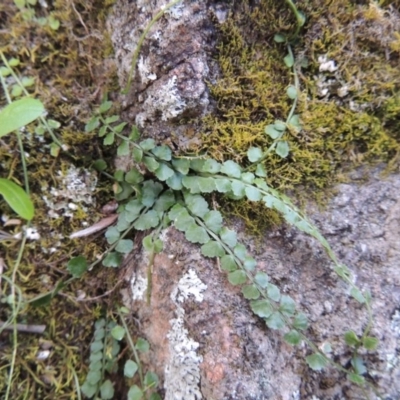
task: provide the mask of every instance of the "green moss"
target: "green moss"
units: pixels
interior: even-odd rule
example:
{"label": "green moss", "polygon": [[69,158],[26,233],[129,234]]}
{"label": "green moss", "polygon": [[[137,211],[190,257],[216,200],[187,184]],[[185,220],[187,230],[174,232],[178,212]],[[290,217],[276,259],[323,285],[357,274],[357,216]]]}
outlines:
{"label": "green moss", "polygon": [[[284,136],[290,147],[290,156],[284,160],[272,153],[264,162],[268,174],[267,183],[280,190],[295,189],[293,195],[301,197],[305,189],[320,199],[321,193],[343,177],[343,172],[363,163],[394,160],[400,154],[399,135],[399,96],[400,72],[398,68],[399,54],[396,47],[399,39],[396,30],[400,25],[399,14],[392,9],[381,10],[372,4],[362,6],[348,0],[341,0],[324,4],[319,1],[306,0],[297,2],[299,9],[305,11],[307,23],[300,38],[294,46],[296,60],[308,59],[308,68],[303,68],[300,74],[301,94],[296,112],[300,114],[303,130],[299,133],[291,131]],[[264,132],[264,127],[277,119],[286,120],[291,103],[286,94],[286,87],[294,81],[290,70],[285,67],[282,59],[286,54],[285,46],[273,43],[273,34],[293,29],[294,19],[282,4],[278,6],[276,1],[263,0],[259,5],[250,7],[247,2],[241,2],[221,29],[216,57],[221,68],[221,78],[209,88],[217,103],[217,114],[205,117],[206,132],[202,138],[204,147],[210,156],[223,160],[232,158],[246,165],[246,152],[251,145],[267,149],[273,142]],[[324,78],[320,78],[318,57],[323,55],[335,61],[338,69],[332,73],[324,73]],[[252,220],[253,204],[247,206],[242,202],[238,206],[247,223]],[[349,95],[340,98],[337,90],[346,84]],[[319,93],[321,82],[329,89],[324,97]],[[252,230],[257,229],[252,222]]]}

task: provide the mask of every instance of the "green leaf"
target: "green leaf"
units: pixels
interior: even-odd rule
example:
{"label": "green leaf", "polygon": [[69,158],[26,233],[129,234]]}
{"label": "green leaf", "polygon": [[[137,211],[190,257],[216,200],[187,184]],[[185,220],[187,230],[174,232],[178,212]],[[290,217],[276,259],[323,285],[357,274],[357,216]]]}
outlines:
{"label": "green leaf", "polygon": [[23,77],[21,80],[22,86],[26,88],[26,87],[30,87],[30,86],[34,85],[35,81],[36,80],[32,77]]}
{"label": "green leaf", "polygon": [[237,271],[230,272],[228,275],[228,281],[233,285],[238,285],[243,284],[247,281],[247,277],[244,271],[240,270],[235,270]]}
{"label": "green leaf", "polygon": [[8,76],[10,75],[12,70],[11,69],[4,66],[0,66],[0,75],[4,77]]}
{"label": "green leaf", "polygon": [[230,272],[237,270],[238,267],[233,256],[230,255],[226,255],[222,257],[220,261],[221,267],[224,270]]}
{"label": "green leaf", "polygon": [[222,246],[219,242],[215,241],[210,241],[206,243],[201,247],[201,252],[204,256],[209,257],[222,257],[226,254]]}
{"label": "green leaf", "polygon": [[170,178],[174,175],[174,172],[170,167],[163,163],[160,163],[159,167],[158,168],[155,172],[155,174],[159,180],[164,181],[165,181]]}
{"label": "green leaf", "polygon": [[133,167],[126,173],[125,177],[125,181],[128,183],[133,184],[137,184],[143,181],[144,179],[143,175],[140,172],[137,168]]}
{"label": "green leaf", "polygon": [[135,346],[138,351],[145,353],[149,351],[150,347],[150,346],[148,341],[142,338],[138,338],[138,339]]}
{"label": "green leaf", "polygon": [[111,116],[110,116],[105,119],[105,123],[108,125],[117,121],[121,118],[120,117],[119,115],[113,115]]}
{"label": "green leaf", "polygon": [[111,108],[113,104],[112,101],[105,101],[100,105],[99,110],[100,111],[98,112],[103,113],[107,111],[111,109],[109,108]]}
{"label": "green leaf", "polygon": [[187,175],[189,171],[190,164],[190,160],[182,158],[172,158],[172,164],[174,168],[182,174],[185,175]]}
{"label": "green leaf", "polygon": [[202,244],[207,243],[210,239],[210,238],[206,231],[203,227],[201,227],[194,223],[193,223],[188,226],[188,227],[185,232],[185,235],[186,239],[192,243],[198,243]]}
{"label": "green leaf", "polygon": [[138,199],[131,199],[125,206],[125,215],[128,221],[129,222],[133,222],[139,215],[144,206],[140,200]]}
{"label": "green leaf", "polygon": [[359,344],[360,342],[359,338],[358,337],[354,331],[348,331],[344,334],[344,338],[347,345],[351,346],[355,346]]}
{"label": "green leaf", "polygon": [[134,385],[130,387],[130,388],[127,395],[127,400],[142,400],[143,398],[143,393],[141,389],[136,385]]}
{"label": "green leaf", "polygon": [[[22,188],[10,180],[1,178],[0,181],[0,193],[4,198],[4,199],[13,211],[17,213],[20,217],[30,221],[34,215],[34,206],[30,198]],[[1,124],[0,127],[1,130]]]}
{"label": "green leaf", "polygon": [[199,177],[198,180],[198,186],[200,190],[201,193],[210,193],[216,190],[215,179],[211,177]]}
{"label": "green leaf", "polygon": [[286,36],[283,34],[278,33],[274,35],[274,41],[277,43],[282,43],[286,41]]}
{"label": "green leaf", "polygon": [[177,218],[173,219],[175,227],[179,230],[185,232],[189,227],[190,226],[195,223],[195,221],[193,217],[189,215],[188,210],[184,209],[175,217]]}
{"label": "green leaf", "polygon": [[151,210],[146,213],[141,215],[134,224],[134,228],[137,230],[145,230],[156,227],[159,223],[159,218],[158,214],[155,210]]}
{"label": "green leaf", "polygon": [[99,117],[93,116],[87,123],[85,126],[85,132],[91,132],[97,128],[100,124],[100,122]]}
{"label": "green leaf", "polygon": [[115,249],[117,252],[125,254],[130,253],[133,249],[133,241],[128,239],[120,239]]}
{"label": "green leaf", "polygon": [[285,317],[293,316],[295,312],[296,305],[295,301],[289,296],[287,295],[282,295],[280,301],[280,305],[279,310]]}
{"label": "green leaf", "polygon": [[360,303],[362,304],[365,303],[365,298],[360,290],[356,288],[352,288],[350,292],[351,296],[355,299]]}
{"label": "green leaf", "polygon": [[250,162],[254,163],[258,161],[262,158],[263,154],[262,150],[260,148],[256,147],[250,147],[247,152],[247,156]]}
{"label": "green leaf", "polygon": [[237,244],[234,248],[233,250],[235,255],[242,261],[244,261],[247,254],[247,252],[246,247],[242,244]]}
{"label": "green leaf", "polygon": [[137,162],[141,162],[143,157],[143,151],[140,149],[136,147],[132,150],[132,156],[134,161]]}
{"label": "green leaf", "polygon": [[358,385],[363,385],[365,382],[365,378],[360,375],[353,373],[349,373],[348,375],[347,373],[347,378],[352,382]]}
{"label": "green leaf", "polygon": [[117,325],[113,327],[110,333],[113,338],[119,341],[122,340],[125,335],[125,331],[124,327],[120,326],[121,325]]}
{"label": "green leaf", "polygon": [[270,124],[265,127],[265,133],[270,137],[275,140],[276,139],[283,133],[277,130],[276,129],[274,124]]}
{"label": "green leaf", "polygon": [[205,218],[204,217],[209,211],[208,204],[204,198],[202,196],[198,195],[194,195],[188,194],[185,198],[185,202],[190,211],[195,215],[201,218]]}
{"label": "green leaf", "polygon": [[361,357],[357,356],[354,356],[351,361],[351,365],[352,365],[356,373],[361,375],[366,373],[367,372],[367,368],[366,368],[364,363]]}
{"label": "green leaf", "polygon": [[296,114],[292,116],[289,121],[289,125],[293,128],[298,132],[299,132],[302,130],[302,126],[300,120],[300,116],[297,114]]}
{"label": "green leaf", "polygon": [[155,147],[151,150],[154,155],[160,159],[166,161],[170,161],[171,159],[171,154],[172,156],[171,150],[168,146],[164,145],[163,145]]}
{"label": "green leaf", "polygon": [[257,264],[256,260],[252,257],[248,255],[246,255],[243,261],[243,265],[245,269],[249,271],[253,271],[255,268]]}
{"label": "green leaf", "polygon": [[251,300],[255,300],[259,298],[260,297],[260,293],[256,286],[252,285],[247,285],[242,288],[242,292],[245,298]]}
{"label": "green leaf", "polygon": [[288,54],[284,57],[284,61],[285,65],[289,68],[293,67],[294,63],[294,58],[292,54],[290,54],[292,53]]}
{"label": "green leaf", "polygon": [[289,152],[289,146],[287,142],[288,141],[279,141],[275,149],[275,153],[281,157],[281,158],[285,158],[288,156]]}
{"label": "green leaf", "polygon": [[118,126],[113,127],[113,131],[119,133],[121,133],[124,128],[127,124],[126,122],[123,122],[117,125]]}
{"label": "green leaf", "polygon": [[104,381],[100,387],[100,391],[101,397],[102,400],[109,400],[114,398],[114,388],[112,382],[108,379],[105,381]]}
{"label": "green leaf", "polygon": [[198,159],[194,159],[190,160],[190,168],[195,171],[197,172],[201,172],[203,169],[204,163],[205,165],[205,161],[204,159],[196,158]]}
{"label": "green leaf", "polygon": [[87,374],[86,380],[89,383],[93,385],[97,384],[101,379],[101,371],[89,371],[88,376]]}
{"label": "green leaf", "polygon": [[117,151],[117,155],[120,156],[126,156],[130,154],[129,143],[127,140],[122,140],[121,144],[118,146]]}
{"label": "green leaf", "polygon": [[109,132],[111,133],[108,133],[105,137],[103,141],[103,144],[107,146],[107,145],[111,145],[113,144],[115,139],[115,135],[114,132]]}
{"label": "green leaf", "polygon": [[183,187],[182,183],[182,179],[183,175],[181,173],[177,172],[175,172],[173,176],[167,179],[166,184],[173,190],[181,190]]}
{"label": "green leaf", "polygon": [[230,191],[231,191],[231,182],[229,179],[223,178],[216,178],[215,181],[216,190],[221,193],[226,193]]}
{"label": "green leaf", "polygon": [[307,329],[308,325],[308,321],[307,317],[304,313],[300,313],[298,314],[297,314],[293,321],[293,327],[299,330],[303,330]]}
{"label": "green leaf", "polygon": [[262,195],[258,188],[257,188],[253,186],[246,186],[245,191],[247,198],[251,201],[257,201],[261,200],[262,196]]}
{"label": "green leaf", "polygon": [[249,184],[253,184],[253,183],[255,179],[255,175],[253,173],[249,172],[246,172],[242,174],[241,179],[244,182]]}
{"label": "green leaf", "polygon": [[161,396],[157,393],[152,393],[150,397],[150,400],[162,400]]}
{"label": "green leaf", "polygon": [[254,278],[256,283],[262,288],[266,288],[267,287],[269,282],[269,278],[267,274],[264,272],[260,272],[257,272]]}
{"label": "green leaf", "polygon": [[108,244],[112,244],[118,241],[120,237],[120,233],[118,229],[116,227],[112,226],[108,228],[105,234]]}
{"label": "green leaf", "polygon": [[231,160],[229,160],[224,162],[221,169],[221,173],[222,173],[231,177],[236,178],[240,178],[241,176],[241,167],[235,162]]}
{"label": "green leaf", "polygon": [[284,340],[291,345],[295,346],[300,344],[302,340],[301,336],[299,332],[295,330],[291,330],[291,331],[285,334],[284,336]]}
{"label": "green leaf", "polygon": [[26,125],[32,122],[41,116],[45,112],[44,106],[41,101],[27,97],[25,97],[9,104],[0,111],[0,137],[4,136],[13,131],[17,130]]}
{"label": "green leaf", "polygon": [[136,141],[140,138],[140,134],[138,129],[137,126],[133,125],[131,129],[131,134],[130,132],[129,139],[132,141]]}
{"label": "green leaf", "polygon": [[18,58],[14,58],[14,57],[8,60],[8,62],[9,66],[14,67],[18,66],[19,64],[20,66],[20,60]]}
{"label": "green leaf", "polygon": [[75,257],[68,261],[67,268],[71,275],[76,278],[80,278],[87,270],[88,269],[87,260],[82,255]]}
{"label": "green leaf", "polygon": [[276,302],[278,302],[280,298],[280,292],[279,288],[275,285],[272,284],[268,284],[267,287],[267,294],[270,299]]}
{"label": "green leaf", "polygon": [[83,384],[80,389],[83,395],[84,395],[89,398],[91,398],[96,394],[97,390],[97,384],[93,385],[86,381]]}
{"label": "green leaf", "polygon": [[124,366],[124,376],[128,378],[133,378],[138,369],[138,365],[133,361],[131,360],[127,360]]}
{"label": "green leaf", "polygon": [[306,357],[306,361],[310,368],[314,370],[315,371],[319,371],[326,367],[328,365],[328,361],[325,357],[318,353],[315,353],[311,355]]}
{"label": "green leaf", "polygon": [[147,157],[146,155],[143,159],[143,162],[147,168],[150,172],[154,172],[158,169],[160,165],[153,157]]}
{"label": "green leaf", "polygon": [[229,247],[233,248],[236,246],[237,242],[237,236],[236,232],[225,227],[223,227],[219,233],[221,240],[226,243]]}
{"label": "green leaf", "polygon": [[297,98],[297,90],[295,86],[291,85],[287,88],[286,92],[289,98],[294,100],[295,99]]}
{"label": "green leaf", "polygon": [[163,212],[169,210],[176,202],[175,196],[172,190],[167,190],[157,199],[155,204],[154,209],[159,212]]}
{"label": "green leaf", "polygon": [[144,383],[146,387],[148,387],[152,388],[157,386],[159,381],[157,374],[154,373],[149,371],[150,372],[147,372],[144,378]]}
{"label": "green leaf", "polygon": [[98,132],[98,136],[101,137],[105,136],[106,132],[107,132],[108,126],[105,125],[101,127]]}
{"label": "green leaf", "polygon": [[175,220],[183,210],[186,210],[182,205],[178,203],[179,204],[175,204],[171,209],[168,214],[168,216],[171,221],[175,221]]}
{"label": "green leaf", "polygon": [[267,325],[270,329],[278,330],[283,328],[284,326],[285,328],[285,323],[283,319],[281,314],[278,312],[273,312],[269,317],[265,319],[265,321]]}
{"label": "green leaf", "polygon": [[237,198],[241,198],[244,197],[245,193],[245,187],[246,187],[244,183],[240,181],[234,180],[231,185],[232,191],[235,196],[237,196]]}
{"label": "green leaf", "polygon": [[146,181],[143,183],[142,200],[142,204],[146,206],[147,207],[151,207],[154,203],[159,194],[163,189],[163,187],[161,183],[152,181],[153,180],[148,180],[150,181]]}
{"label": "green leaf", "polygon": [[363,346],[368,350],[372,350],[370,351],[376,350],[377,347],[379,343],[379,341],[377,338],[368,336],[366,337],[364,337],[362,341],[363,342]]}
{"label": "green leaf", "polygon": [[122,260],[122,256],[120,253],[114,252],[110,252],[112,253],[107,254],[102,263],[104,267],[117,267],[121,264]]}
{"label": "green leaf", "polygon": [[262,299],[264,300],[258,300],[252,301],[250,302],[250,306],[253,312],[258,316],[262,318],[267,318],[273,313],[273,309],[270,302],[268,300]]}
{"label": "green leaf", "polygon": [[214,210],[210,211],[206,214],[205,215],[203,219],[206,225],[209,229],[215,233],[219,233],[222,227],[222,223],[223,221],[221,213],[218,211]]}
{"label": "green leaf", "polygon": [[189,189],[191,194],[201,193],[201,190],[199,186],[199,177],[195,176],[183,176],[182,180],[182,184],[185,188]]}
{"label": "green leaf", "polygon": [[154,140],[152,139],[145,139],[139,143],[139,145],[142,149],[144,151],[149,151],[153,149],[156,145]]}
{"label": "green leaf", "polygon": [[12,86],[11,92],[11,96],[15,98],[21,96],[23,91],[21,86],[20,86],[17,84],[16,84]]}
{"label": "green leaf", "polygon": [[204,163],[204,164],[202,168],[202,172],[210,173],[213,174],[217,174],[221,169],[221,164],[215,160],[213,159],[207,159]]}

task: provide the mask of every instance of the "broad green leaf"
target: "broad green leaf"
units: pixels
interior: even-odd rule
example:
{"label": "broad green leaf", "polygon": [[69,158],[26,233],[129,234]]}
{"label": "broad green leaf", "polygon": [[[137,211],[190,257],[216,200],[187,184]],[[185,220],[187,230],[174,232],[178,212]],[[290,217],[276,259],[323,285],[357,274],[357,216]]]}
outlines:
{"label": "broad green leaf", "polygon": [[117,325],[113,327],[110,333],[113,338],[119,341],[122,340],[125,335],[125,331],[124,327],[120,326],[121,325]]}
{"label": "broad green leaf", "polygon": [[159,223],[159,218],[158,214],[155,210],[151,210],[146,213],[141,215],[134,224],[134,228],[138,230],[145,230],[156,227]]}
{"label": "broad green leaf", "polygon": [[100,111],[98,112],[103,113],[107,111],[111,108],[113,104],[112,101],[105,101],[100,105],[99,110]]}
{"label": "broad green leaf", "polygon": [[172,190],[167,190],[157,199],[155,204],[154,209],[159,212],[163,212],[169,210],[176,202],[175,196]]}
{"label": "broad green leaf", "polygon": [[164,181],[165,181],[170,178],[174,175],[174,171],[167,165],[161,162],[158,168],[155,172],[155,174],[159,180]]}
{"label": "broad green leaf", "polygon": [[256,147],[250,147],[247,152],[247,156],[250,162],[254,163],[258,161],[262,158],[263,154],[262,150],[260,148]]}
{"label": "broad green leaf", "polygon": [[125,214],[128,221],[129,222],[133,222],[137,217],[140,213],[144,206],[140,200],[138,199],[131,199],[125,206]]}
{"label": "broad green leaf", "polygon": [[125,181],[131,184],[137,184],[143,181],[144,179],[143,175],[140,172],[137,168],[133,167],[125,174]]}
{"label": "broad green leaf", "polygon": [[222,257],[220,261],[221,267],[224,270],[230,272],[237,270],[238,267],[234,259],[231,255],[226,255]]}
{"label": "broad green leaf", "polygon": [[0,75],[4,77],[9,76],[11,73],[11,69],[4,66],[0,66]]}
{"label": "broad green leaf", "polygon": [[328,365],[328,361],[325,357],[318,353],[315,353],[311,355],[306,357],[306,361],[310,368],[316,371],[320,371]]}
{"label": "broad green leaf", "polygon": [[104,381],[100,387],[100,391],[101,399],[104,400],[110,400],[114,398],[114,390],[113,383],[108,379]]}
{"label": "broad green leaf", "polygon": [[15,101],[8,105],[0,111],[0,137],[4,136],[11,132],[15,131],[39,118],[45,112],[44,106],[41,101],[27,97],[23,98]]}
{"label": "broad green leaf", "polygon": [[195,176],[183,176],[182,180],[182,184],[185,188],[189,189],[191,194],[194,194],[201,193],[201,190],[199,186],[199,177]]}
{"label": "broad green leaf", "polygon": [[284,57],[284,61],[285,65],[289,68],[293,67],[294,63],[294,58],[292,54],[290,54],[292,53],[288,54]]}
{"label": "broad green leaf", "polygon": [[289,125],[293,128],[298,132],[299,132],[302,130],[302,126],[300,120],[300,116],[297,114],[296,114],[292,116],[289,121]]}
{"label": "broad green leaf", "polygon": [[177,172],[175,172],[173,176],[167,179],[166,184],[173,190],[181,190],[183,187],[182,183],[182,179],[183,175],[181,173]]}
{"label": "broad green leaf", "polygon": [[150,172],[154,172],[160,167],[160,163],[157,162],[153,157],[149,157],[145,156],[143,159],[143,162],[146,167]]}
{"label": "broad green leaf", "polygon": [[221,164],[215,160],[213,159],[207,159],[204,163],[203,167],[202,168],[202,172],[206,172],[208,173],[215,174],[219,172],[221,168]]}
{"label": "broad green leaf", "polygon": [[287,88],[286,92],[289,98],[294,100],[295,99],[297,98],[297,90],[295,86],[291,85]]}
{"label": "broad green leaf", "polygon": [[281,158],[285,158],[288,156],[289,152],[289,146],[287,142],[288,141],[279,141],[275,149],[275,153],[281,157]]}
{"label": "broad green leaf", "polygon": [[[14,58],[14,57],[8,60],[8,62],[9,66],[14,67],[15,67],[19,65],[20,65],[20,60],[18,58]],[[15,2],[16,4],[18,3],[16,2]]]}
{"label": "broad green leaf", "polygon": [[258,300],[252,301],[250,302],[250,306],[253,312],[258,316],[262,318],[267,318],[273,313],[273,309],[269,301],[264,299],[262,300]]}
{"label": "broad green leaf", "polygon": [[138,339],[135,346],[138,351],[145,353],[149,351],[150,347],[150,346],[148,341],[142,338],[138,338]]}
{"label": "broad green leaf", "polygon": [[182,174],[185,175],[187,175],[189,171],[190,164],[190,160],[182,158],[172,158],[172,164],[174,168]]}
{"label": "broad green leaf", "polygon": [[260,297],[260,293],[256,286],[252,285],[247,285],[242,288],[242,292],[245,298],[251,300],[255,300],[259,298]]}
{"label": "broad green leaf", "polygon": [[366,349],[371,351],[376,350],[377,347],[379,343],[379,341],[377,338],[368,336],[366,337],[364,337],[362,341],[363,343],[363,345]]}
{"label": "broad green leaf", "polygon": [[128,378],[132,378],[134,376],[138,369],[138,365],[133,361],[131,360],[127,360],[124,366],[124,376]]}
{"label": "broad green leaf", "polygon": [[169,219],[172,221],[174,221],[185,208],[182,205],[178,203],[179,204],[175,204],[171,209],[168,214]]}
{"label": "broad green leaf", "polygon": [[67,266],[68,271],[70,272],[73,277],[78,278],[82,276],[87,270],[88,269],[87,260],[81,255],[71,259],[68,263]]}
{"label": "broad green leaf", "polygon": [[105,234],[108,244],[112,244],[116,242],[117,242],[120,237],[120,233],[118,229],[116,227],[112,226],[108,228]]}
{"label": "broad green leaf", "polygon": [[280,292],[279,288],[275,285],[271,284],[268,284],[267,287],[267,294],[270,299],[276,301],[274,302],[278,302],[280,298]]}
{"label": "broad green leaf", "polygon": [[[22,188],[10,180],[1,178],[0,181],[0,193],[4,198],[4,199],[14,212],[15,212],[21,217],[27,220],[31,220],[34,215],[34,207],[32,202],[30,198]],[[0,128],[1,130],[1,123]]]}
{"label": "broad green leaf", "polygon": [[120,156],[126,156],[130,154],[129,143],[127,140],[122,140],[121,144],[118,146],[117,151],[117,155]]}
{"label": "broad green leaf", "polygon": [[359,342],[360,342],[358,337],[354,331],[348,331],[344,334],[344,338],[347,345],[351,346],[355,346],[359,344]]}
{"label": "broad green leaf", "polygon": [[218,234],[220,231],[222,227],[222,223],[223,221],[221,213],[218,211],[214,210],[210,211],[206,214],[205,215],[203,219],[207,227],[212,231]]}
{"label": "broad green leaf", "polygon": [[203,227],[201,227],[194,223],[193,223],[188,226],[188,227],[185,232],[185,235],[186,239],[192,243],[198,243],[202,244],[207,243],[210,239],[210,238],[206,231]]}
{"label": "broad green leaf", "polygon": [[264,272],[260,271],[258,272],[257,272],[254,278],[256,283],[262,288],[266,288],[267,287],[269,282],[269,278],[267,274]]}
{"label": "broad green leaf", "polygon": [[103,349],[104,347],[103,341],[95,341],[90,345],[90,349],[91,353],[97,352]]}
{"label": "broad green leaf", "polygon": [[127,395],[127,400],[142,400],[143,398],[143,393],[141,389],[136,385],[134,385],[130,387],[130,388]]}
{"label": "broad green leaf", "polygon": [[163,189],[163,187],[161,183],[152,181],[153,180],[148,180],[150,181],[146,181],[143,183],[142,198],[142,204],[146,206],[147,207],[151,207],[154,203],[159,194]]}
{"label": "broad green leaf", "polygon": [[209,211],[208,204],[204,198],[202,196],[198,195],[192,195],[190,194],[185,197],[185,202],[190,211],[195,215],[201,218],[205,218],[204,217]]}
{"label": "broad green leaf", "polygon": [[264,165],[260,164],[258,164],[256,169],[255,174],[256,175],[260,177],[266,177],[267,175]]}
{"label": "broad green leaf", "polygon": [[278,312],[273,312],[269,317],[265,319],[265,321],[267,325],[270,329],[278,330],[283,328],[285,325],[285,323],[282,317],[282,315]]}
{"label": "broad green leaf", "polygon": [[109,132],[111,133],[108,133],[105,137],[103,141],[103,144],[107,146],[107,145],[111,145],[113,144],[115,139],[115,135],[114,132]]}
{"label": "broad green leaf", "polygon": [[138,215],[133,215],[125,210],[119,214],[118,219],[117,225],[114,227],[119,231],[117,232],[122,232],[126,230],[130,225],[131,221],[132,222],[136,219]]}
{"label": "broad green leaf", "polygon": [[221,193],[226,193],[230,191],[231,191],[231,182],[229,179],[225,178],[219,178],[215,179],[216,190]]}
{"label": "broad green leaf", "polygon": [[121,263],[123,258],[121,254],[116,252],[112,252],[108,254],[107,254],[102,263],[104,267],[118,267]]}
{"label": "broad green leaf", "polygon": [[133,241],[129,239],[120,239],[115,249],[117,252],[127,254],[125,253],[130,253],[133,249]]}
{"label": "broad green leaf", "polygon": [[259,201],[262,197],[262,195],[259,189],[253,186],[246,186],[245,191],[247,198],[251,201]]}
{"label": "broad green leaf", "polygon": [[216,190],[215,179],[211,177],[199,177],[198,180],[198,186],[200,190],[201,193],[210,193]]}
{"label": "broad green leaf", "polygon": [[295,311],[296,305],[295,301],[289,296],[287,295],[282,295],[280,301],[280,305],[279,310],[284,316],[288,317],[294,315]]}
{"label": "broad green leaf", "polygon": [[243,284],[247,281],[247,277],[244,271],[240,270],[235,270],[237,271],[230,272],[228,275],[228,281],[233,285],[238,285]]}
{"label": "broad green leaf", "polygon": [[298,314],[297,314],[293,321],[293,327],[299,330],[303,330],[307,329],[308,325],[308,322],[307,317],[304,313],[300,313]]}
{"label": "broad green leaf", "polygon": [[144,383],[146,387],[150,387],[152,388],[157,386],[159,381],[157,374],[156,374],[152,372],[147,372],[144,378]]}
{"label": "broad green leaf", "polygon": [[150,151],[157,157],[162,160],[166,161],[170,161],[171,159],[171,154],[172,156],[171,150],[168,146],[164,145],[160,145],[162,146],[157,146]]}
{"label": "broad green leaf", "polygon": [[302,340],[301,336],[299,332],[295,330],[291,330],[291,331],[285,334],[284,336],[284,340],[291,345],[295,346],[300,344]]}
{"label": "broad green leaf", "polygon": [[222,246],[219,242],[215,241],[209,241],[202,246],[201,249],[202,254],[207,257],[222,257],[226,254]]}
{"label": "broad green leaf", "polygon": [[230,247],[233,248],[236,246],[237,242],[237,236],[236,232],[225,227],[223,227],[219,233],[220,235],[221,240],[225,243]]}
{"label": "broad green leaf", "polygon": [[244,261],[247,254],[247,252],[246,247],[242,244],[237,244],[234,248],[234,254],[242,261]]}
{"label": "broad green leaf", "polygon": [[241,174],[241,167],[235,162],[231,160],[229,160],[224,162],[221,169],[221,173],[222,173],[231,177],[236,178],[240,178]]}
{"label": "broad green leaf", "polygon": [[153,149],[156,145],[154,140],[152,139],[145,139],[139,143],[139,145],[142,149],[144,151],[149,151]]}
{"label": "broad green leaf", "polygon": [[188,211],[184,208],[174,220],[174,224],[177,229],[185,232],[189,227],[190,226],[195,223],[195,221],[193,217],[189,215]]}

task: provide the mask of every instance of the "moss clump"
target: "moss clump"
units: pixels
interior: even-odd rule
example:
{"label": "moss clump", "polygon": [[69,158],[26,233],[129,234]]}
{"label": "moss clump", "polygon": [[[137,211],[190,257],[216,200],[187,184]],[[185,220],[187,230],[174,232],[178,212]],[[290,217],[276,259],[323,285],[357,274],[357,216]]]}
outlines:
{"label": "moss clump", "polygon": [[[285,137],[290,147],[290,155],[284,160],[272,153],[264,162],[268,173],[267,182],[281,191],[308,186],[308,191],[316,194],[336,182],[345,170],[363,162],[390,161],[400,153],[398,130],[400,72],[398,68],[398,29],[400,25],[399,13],[390,7],[382,9],[373,4],[357,5],[348,0],[325,2],[306,0],[297,2],[297,7],[307,15],[307,23],[300,38],[294,46],[295,58],[299,64],[309,64],[299,74],[301,85],[301,94],[296,112],[300,115],[303,128],[301,132],[290,131]],[[205,118],[206,132],[203,136],[203,146],[211,156],[221,160],[231,158],[246,164],[246,152],[251,145],[267,149],[273,141],[264,133],[264,127],[277,119],[286,120],[291,103],[286,95],[286,87],[293,82],[291,71],[284,66],[285,46],[273,43],[273,34],[290,30],[294,21],[284,4],[274,1],[262,0],[259,5],[249,6],[247,1],[239,3],[229,19],[221,27],[217,56],[221,71],[221,79],[210,87],[217,104],[218,114]],[[320,71],[320,55],[333,60],[337,68],[332,71]],[[253,206],[239,205],[248,222]]]}

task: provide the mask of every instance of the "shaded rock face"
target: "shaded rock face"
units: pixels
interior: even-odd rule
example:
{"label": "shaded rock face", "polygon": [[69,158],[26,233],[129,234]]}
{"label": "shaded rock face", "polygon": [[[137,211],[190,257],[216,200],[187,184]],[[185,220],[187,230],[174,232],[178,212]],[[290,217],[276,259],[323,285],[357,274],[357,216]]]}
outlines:
{"label": "shaded rock face", "polygon": [[[131,286],[124,292],[125,300],[141,323],[142,332],[151,343],[151,354],[147,362],[164,380],[164,399],[311,399],[364,399],[365,395],[360,389],[350,384],[342,373],[329,369],[321,373],[314,372],[305,365],[304,358],[310,351],[304,347],[292,348],[283,341],[281,333],[269,330],[260,319],[254,316],[239,290],[228,283],[225,272],[219,270],[217,261],[203,258],[198,247],[186,242],[184,235],[170,227],[162,236],[166,249],[155,259],[151,305],[147,306],[142,288],[147,264],[145,254],[138,255],[135,263],[138,267],[136,274],[126,276]],[[364,355],[369,373],[369,380],[375,383],[383,399],[397,399],[400,392],[400,275],[399,271],[400,259],[400,175],[395,175],[382,180],[378,171],[360,186],[356,183],[339,185],[335,196],[326,210],[320,213],[312,204],[307,212],[331,244],[341,260],[349,266],[360,288],[371,290],[374,319],[373,335],[379,338],[380,344],[377,352]],[[307,334],[320,346],[329,341],[332,347],[332,357],[344,366],[348,365],[352,355],[341,339],[349,328],[359,334],[367,322],[366,309],[349,296],[348,289],[331,270],[331,264],[317,242],[298,232],[287,227],[271,232],[256,242],[242,234],[241,239],[256,257],[259,269],[268,272],[283,293],[290,295],[309,318],[311,327]],[[371,399],[377,398],[371,391]]]}
{"label": "shaded rock face", "polygon": [[[173,133],[178,137],[183,135],[192,126],[181,121],[202,116],[210,110],[210,95],[205,81],[212,79],[214,73],[210,53],[214,46],[214,27],[211,21],[215,11],[219,16],[224,15],[224,3],[212,2],[185,1],[168,10],[149,33],[141,50],[135,75],[129,95],[123,101],[123,106],[126,111],[125,118],[136,124],[146,136],[156,136],[160,139],[168,137]],[[115,52],[121,87],[125,87],[131,69],[132,57],[139,41],[140,36],[151,20],[168,2],[164,0],[147,1],[141,0],[134,2],[122,0],[115,5],[113,15],[109,18],[108,23]],[[180,121],[178,129],[176,121]]]}

